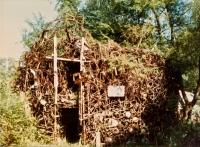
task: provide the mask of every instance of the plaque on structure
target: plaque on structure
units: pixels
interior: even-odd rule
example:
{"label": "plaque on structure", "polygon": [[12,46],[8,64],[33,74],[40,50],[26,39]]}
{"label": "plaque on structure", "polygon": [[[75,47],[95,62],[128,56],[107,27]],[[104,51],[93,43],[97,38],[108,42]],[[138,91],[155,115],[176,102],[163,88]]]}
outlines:
{"label": "plaque on structure", "polygon": [[125,91],[125,86],[108,86],[108,97],[124,97]]}

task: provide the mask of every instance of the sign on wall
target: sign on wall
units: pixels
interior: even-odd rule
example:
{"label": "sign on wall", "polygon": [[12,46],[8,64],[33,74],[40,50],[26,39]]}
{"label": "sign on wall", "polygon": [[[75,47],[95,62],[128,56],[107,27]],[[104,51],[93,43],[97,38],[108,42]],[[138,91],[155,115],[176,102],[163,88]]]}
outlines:
{"label": "sign on wall", "polygon": [[108,97],[124,97],[125,91],[125,86],[108,86]]}

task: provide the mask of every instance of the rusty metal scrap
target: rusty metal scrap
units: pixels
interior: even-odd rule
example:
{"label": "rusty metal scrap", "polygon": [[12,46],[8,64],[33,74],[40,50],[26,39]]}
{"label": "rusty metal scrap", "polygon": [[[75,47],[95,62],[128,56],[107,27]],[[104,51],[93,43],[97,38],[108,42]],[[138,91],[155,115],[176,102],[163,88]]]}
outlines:
{"label": "rusty metal scrap", "polygon": [[[102,52],[102,58],[98,59],[94,62],[86,64],[87,77],[88,79],[84,88],[90,87],[89,91],[85,91],[84,102],[85,110],[83,113],[83,117],[85,121],[86,129],[85,133],[86,143],[89,143],[95,139],[94,133],[100,130],[101,134],[101,141],[108,144],[111,143],[125,143],[131,140],[137,140],[138,138],[150,138],[149,134],[155,131],[155,127],[159,128],[163,120],[159,117],[165,115],[166,92],[164,78],[164,61],[159,55],[154,55],[148,51],[124,49],[119,54],[118,52],[119,48],[110,48],[105,55]],[[110,85],[121,85],[125,86],[125,97],[116,98],[108,97],[107,88]],[[104,61],[102,60],[103,56],[108,56]],[[121,60],[121,56],[125,56],[123,60]],[[123,69],[119,69],[123,66]]]}
{"label": "rusty metal scrap", "polygon": [[[95,132],[100,132],[101,136],[101,142],[107,144],[125,144],[129,141],[140,142],[142,138],[151,141],[157,129],[162,130],[162,125],[166,112],[166,102],[165,67],[165,61],[161,56],[144,49],[130,49],[123,47],[113,42],[108,42],[108,44],[102,44],[96,41],[90,36],[86,36],[87,43],[84,44],[83,71],[80,72],[80,58],[81,38],[76,36],[85,34],[82,29],[83,23],[81,17],[77,17],[69,15],[66,20],[55,20],[56,26],[66,25],[66,27],[50,29],[46,33],[48,37],[45,39],[39,38],[31,48],[29,52],[24,55],[25,66],[18,69],[20,75],[15,81],[15,87],[30,94],[28,96],[31,106],[34,115],[39,117],[39,127],[46,130],[49,134],[53,133],[54,118],[57,117],[57,123],[58,131],[61,126],[60,118],[61,116],[60,109],[65,108],[80,108],[79,119],[83,128],[82,139],[83,143],[94,143],[95,137]],[[66,34],[61,36],[58,35],[58,57],[68,59],[68,61],[58,60],[58,98],[56,117],[54,112],[54,89],[53,82],[54,80],[53,61],[51,57],[53,53],[53,34]],[[117,86],[125,86],[125,97],[108,97],[107,87],[110,85]],[[80,91],[79,83],[82,83],[82,90]],[[61,136],[62,132],[60,131],[57,136]],[[66,28],[70,25],[71,29]],[[80,92],[82,96],[80,99]]]}

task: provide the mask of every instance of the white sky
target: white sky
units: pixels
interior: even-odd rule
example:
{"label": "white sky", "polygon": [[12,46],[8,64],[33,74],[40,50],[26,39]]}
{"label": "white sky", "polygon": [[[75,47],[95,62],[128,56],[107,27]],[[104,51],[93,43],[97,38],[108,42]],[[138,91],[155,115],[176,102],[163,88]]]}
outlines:
{"label": "white sky", "polygon": [[38,16],[39,12],[45,17],[45,21],[52,21],[57,16],[57,12],[53,10],[55,9],[56,0],[0,0],[0,57],[10,57],[18,60],[20,56],[23,52],[24,51],[23,46],[20,42],[22,38],[22,29],[24,28],[28,28],[28,26],[25,22],[25,19],[29,19],[33,18],[33,13],[37,14]]}

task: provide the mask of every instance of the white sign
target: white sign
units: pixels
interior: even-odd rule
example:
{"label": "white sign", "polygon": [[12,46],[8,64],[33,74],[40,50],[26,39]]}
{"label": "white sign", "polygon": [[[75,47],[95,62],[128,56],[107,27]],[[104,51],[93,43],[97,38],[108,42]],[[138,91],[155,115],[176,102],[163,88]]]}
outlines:
{"label": "white sign", "polygon": [[108,97],[124,97],[125,90],[125,86],[108,86]]}

